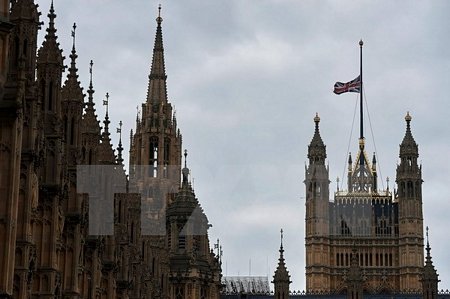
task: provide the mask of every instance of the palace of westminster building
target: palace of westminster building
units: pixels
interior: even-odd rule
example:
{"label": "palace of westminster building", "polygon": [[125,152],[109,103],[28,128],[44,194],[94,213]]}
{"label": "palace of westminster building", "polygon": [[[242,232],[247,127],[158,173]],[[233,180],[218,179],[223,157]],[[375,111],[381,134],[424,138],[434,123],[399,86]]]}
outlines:
{"label": "palace of westminster building", "polygon": [[[417,165],[418,147],[411,133],[411,116],[406,116],[406,134],[400,146],[400,163],[397,168],[397,191],[378,191],[376,159],[370,161],[364,150],[364,139],[360,139],[359,150],[354,163],[350,155],[348,165],[348,190],[335,193],[334,202],[329,201],[329,176],[326,161],[326,149],[319,132],[320,119],[316,115],[314,136],[308,148],[309,163],[305,170],[306,200],[306,295],[289,295],[290,276],[285,265],[283,243],[280,248],[280,258],[273,280],[276,291],[272,294],[231,294],[225,292],[220,257],[211,248],[208,236],[209,222],[192,188],[182,146],[182,138],[167,92],[162,33],[162,17],[158,14],[155,40],[146,101],[130,137],[129,176],[125,173],[121,138],[116,151],[111,144],[108,111],[101,127],[95,108],[91,61],[90,82],[86,96],[78,80],[77,57],[74,38],[66,79],[64,60],[56,33],[54,5],[50,7],[44,41],[38,49],[38,32],[41,28],[41,14],[34,0],[0,0],[0,298],[91,299],[122,299],[161,298],[173,299],[272,298],[306,297],[310,294],[328,297],[345,295],[353,299],[362,298],[364,294],[387,294],[412,293],[424,298],[437,298],[438,275],[431,261],[429,243],[424,267],[424,250],[421,166]],[[110,174],[91,175],[100,169],[109,169],[114,175],[115,192],[105,196],[92,190],[81,192],[80,185],[111,186]]]}

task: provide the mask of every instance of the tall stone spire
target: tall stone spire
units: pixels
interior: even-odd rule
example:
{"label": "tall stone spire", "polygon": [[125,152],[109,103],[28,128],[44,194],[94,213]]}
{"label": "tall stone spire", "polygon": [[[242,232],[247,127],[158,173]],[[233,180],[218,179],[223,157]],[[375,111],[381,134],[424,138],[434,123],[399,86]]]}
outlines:
{"label": "tall stone spire", "polygon": [[163,20],[161,16],[161,6],[159,6],[159,11],[157,19],[157,27],[154,45],[152,62],[151,69],[149,77],[149,81],[147,95],[147,103],[163,103],[167,102],[167,89],[166,82],[167,76],[165,72],[164,51],[162,33],[162,29],[161,24]]}
{"label": "tall stone spire", "polygon": [[428,236],[429,229],[426,226],[426,234],[427,242],[426,249],[427,253],[421,281],[422,282],[423,296],[424,299],[436,299],[438,294],[438,282],[440,282],[437,272],[433,264],[430,252],[431,252]]}
{"label": "tall stone spire", "polygon": [[275,293],[273,298],[285,298],[285,299],[289,298],[289,286],[291,282],[289,272],[286,267],[284,256],[283,239],[283,228],[280,232],[281,236],[281,240],[279,252],[280,254],[277,268],[274,274],[272,283],[274,283]]}

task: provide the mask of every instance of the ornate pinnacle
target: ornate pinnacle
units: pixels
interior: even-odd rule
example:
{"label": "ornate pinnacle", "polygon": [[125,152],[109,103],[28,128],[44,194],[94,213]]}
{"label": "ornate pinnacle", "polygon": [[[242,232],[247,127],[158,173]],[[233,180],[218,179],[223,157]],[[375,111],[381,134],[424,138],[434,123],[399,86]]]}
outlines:
{"label": "ornate pinnacle", "polygon": [[410,123],[412,119],[412,118],[409,113],[409,111],[408,111],[405,117],[405,121],[407,122],[407,130],[410,130]]}
{"label": "ornate pinnacle", "polygon": [[320,129],[319,128],[320,118],[317,112],[316,111],[316,116],[314,117],[314,121],[316,126],[316,130]]}
{"label": "ornate pinnacle", "polygon": [[161,16],[161,4],[159,4],[158,9],[158,16],[156,20],[158,24],[159,26],[163,20]]}
{"label": "ornate pinnacle", "polygon": [[105,127],[104,126],[104,131],[103,133],[105,138],[109,138],[109,122],[110,124],[108,112],[109,100],[109,94],[107,91],[106,95],[106,99],[104,100],[103,101],[103,105],[107,106],[106,107],[106,111],[104,123]]}
{"label": "ornate pinnacle", "polygon": [[73,25],[73,29],[71,33],[71,35],[73,39],[73,46],[70,57],[71,59],[71,65],[69,69],[69,76],[77,78],[76,71],[77,73],[76,62],[76,58],[78,57],[76,53],[75,46],[75,39],[76,29],[77,27],[75,22]]}
{"label": "ornate pinnacle", "polygon": [[75,49],[75,43],[76,29],[77,27],[75,22],[73,25],[73,29],[71,33],[71,35],[73,39],[73,52]]}
{"label": "ornate pinnacle", "polygon": [[117,149],[118,153],[118,155],[117,160],[118,164],[123,164],[123,160],[122,153],[123,150],[121,138],[122,134],[122,125],[123,125],[122,121],[119,121],[119,128],[117,128],[117,133],[119,133],[119,141]]}
{"label": "ornate pinnacle", "polygon": [[281,249],[283,246],[283,229],[280,230],[281,238]]}
{"label": "ornate pinnacle", "polygon": [[108,117],[108,113],[109,99],[109,93],[107,92],[105,97],[107,98],[104,100],[103,101],[103,105],[106,106],[106,117]]}
{"label": "ornate pinnacle", "polygon": [[90,104],[92,107],[93,105],[93,95],[95,91],[94,91],[92,82],[93,72],[93,60],[91,60],[90,63],[89,71],[90,75],[90,82],[88,92],[89,96],[88,97],[88,108]]}
{"label": "ornate pinnacle", "polygon": [[47,29],[47,34],[46,38],[51,37],[55,37],[56,30],[54,21],[56,17],[55,11],[54,9],[53,0],[52,0],[50,10],[48,15],[47,15],[49,19],[49,26]]}

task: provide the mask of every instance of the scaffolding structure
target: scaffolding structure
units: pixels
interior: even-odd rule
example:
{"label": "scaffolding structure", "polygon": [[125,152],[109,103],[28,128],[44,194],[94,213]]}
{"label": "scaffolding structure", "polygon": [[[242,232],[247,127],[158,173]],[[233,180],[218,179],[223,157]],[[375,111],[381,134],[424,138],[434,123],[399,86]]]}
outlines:
{"label": "scaffolding structure", "polygon": [[224,293],[229,294],[237,294],[241,293],[252,294],[268,294],[271,292],[270,285],[268,277],[262,276],[228,276],[222,278],[222,283],[224,286]]}

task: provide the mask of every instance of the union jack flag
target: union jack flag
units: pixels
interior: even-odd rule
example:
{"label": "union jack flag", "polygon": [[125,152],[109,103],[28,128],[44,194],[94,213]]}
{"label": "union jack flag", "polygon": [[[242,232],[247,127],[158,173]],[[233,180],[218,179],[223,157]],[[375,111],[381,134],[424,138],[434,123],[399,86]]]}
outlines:
{"label": "union jack flag", "polygon": [[347,92],[355,92],[360,93],[361,91],[361,80],[359,75],[358,77],[353,80],[346,83],[338,82],[335,83],[334,88],[334,93],[337,94],[341,94]]}

